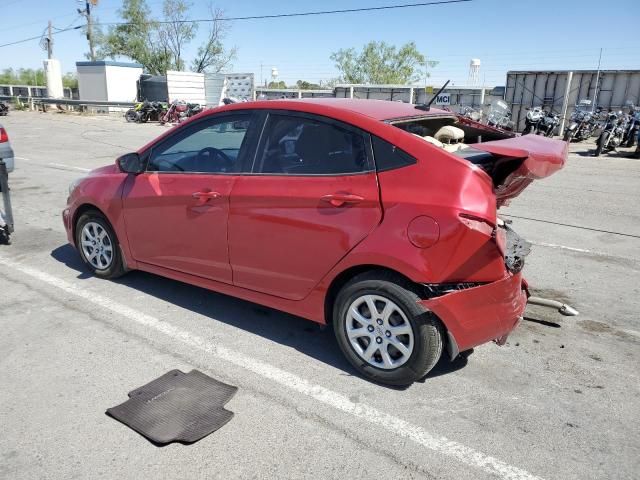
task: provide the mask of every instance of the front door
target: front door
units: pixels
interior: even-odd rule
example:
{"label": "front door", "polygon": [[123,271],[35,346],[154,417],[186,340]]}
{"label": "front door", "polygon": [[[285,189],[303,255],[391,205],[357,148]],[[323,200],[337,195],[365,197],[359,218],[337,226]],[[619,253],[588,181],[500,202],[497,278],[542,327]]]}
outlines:
{"label": "front door", "polygon": [[227,283],[232,283],[227,244],[227,226],[229,210],[229,196],[242,164],[246,150],[247,133],[252,124],[250,113],[212,115],[186,128],[180,129],[152,149],[149,155],[147,171],[137,176],[129,178],[123,192],[123,205],[128,238],[133,258],[138,261]]}
{"label": "front door", "polygon": [[354,128],[322,117],[280,111],[268,115],[255,158],[252,174],[236,178],[231,195],[229,223],[229,249],[235,285],[293,300],[302,299],[318,284],[325,274],[376,227],[382,218],[376,174],[368,151],[366,134]]}

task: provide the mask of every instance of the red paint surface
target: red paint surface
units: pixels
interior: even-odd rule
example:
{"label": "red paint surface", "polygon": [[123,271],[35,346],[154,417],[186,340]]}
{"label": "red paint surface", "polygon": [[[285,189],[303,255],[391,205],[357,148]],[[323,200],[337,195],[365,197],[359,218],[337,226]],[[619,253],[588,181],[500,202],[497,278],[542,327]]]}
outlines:
{"label": "red paint surface", "polygon": [[[505,269],[501,248],[488,232],[496,222],[497,199],[491,179],[481,169],[381,120],[404,117],[449,114],[438,110],[425,112],[399,102],[329,99],[301,101],[252,102],[227,106],[203,112],[196,120],[219,112],[252,109],[280,109],[312,113],[340,120],[391,142],[418,160],[414,165],[378,173],[337,176],[303,176],[146,173],[136,176],[121,173],[114,164],[94,171],[73,192],[63,216],[70,243],[79,208],[90,205],[104,212],[116,231],[128,266],[225,293],[324,323],[326,295],[334,279],[353,267],[382,267],[391,269],[418,283],[483,282],[487,285],[423,301],[424,306],[436,312],[463,350],[507,334],[516,324],[526,304],[520,275],[512,276]],[[500,155],[527,158],[498,195],[514,196],[533,179],[549,175],[564,165],[566,144],[531,135],[473,146]],[[475,228],[464,217],[481,219],[489,228]],[[161,139],[191,124],[190,120],[164,134]],[[156,143],[158,138],[138,151],[143,154]]]}

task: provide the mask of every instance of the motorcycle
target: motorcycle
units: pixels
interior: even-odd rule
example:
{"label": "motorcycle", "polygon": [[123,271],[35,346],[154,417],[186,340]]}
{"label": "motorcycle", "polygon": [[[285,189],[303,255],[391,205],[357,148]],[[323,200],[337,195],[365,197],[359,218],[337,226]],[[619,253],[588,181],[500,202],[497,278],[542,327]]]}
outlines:
{"label": "motorcycle", "polygon": [[527,108],[527,113],[525,119],[525,127],[523,131],[522,130],[522,135],[525,135],[533,133],[537,133],[538,128],[541,121],[544,115],[543,107],[534,107],[533,109]]}
{"label": "motorcycle", "polygon": [[584,99],[579,101],[571,115],[570,120],[563,134],[563,141],[570,142],[573,140],[582,141],[591,137],[594,133],[597,127],[600,111],[599,107],[594,113],[591,100]]}
{"label": "motorcycle", "polygon": [[8,114],[9,109],[7,104],[3,101],[0,101],[0,116],[7,116]]}
{"label": "motorcycle", "polygon": [[125,114],[125,118],[127,122],[145,123],[151,120],[151,121],[158,120],[163,113],[164,109],[164,105],[160,102],[150,102],[146,100],[142,102],[138,102],[134,108],[128,110]]}
{"label": "motorcycle", "polygon": [[560,121],[559,115],[554,113],[550,111],[544,111],[544,115],[541,119],[538,125],[536,133],[544,136],[549,138],[553,137],[555,129],[559,125]]}
{"label": "motorcycle", "polygon": [[622,145],[627,120],[622,112],[617,112],[609,111],[605,125],[603,130],[596,142],[595,156],[597,157],[601,155],[601,153],[613,150]]}
{"label": "motorcycle", "polygon": [[182,101],[175,100],[171,104],[166,112],[160,118],[160,124],[171,123],[179,123],[190,117],[195,115],[203,111],[202,107],[199,104],[189,103]]}
{"label": "motorcycle", "polygon": [[188,106],[187,113],[187,117],[190,117],[198,114],[202,112],[203,110],[202,106],[199,104],[187,103],[187,108]]}
{"label": "motorcycle", "polygon": [[514,123],[511,119],[511,113],[507,103],[501,100],[497,100],[491,104],[487,117],[487,125],[508,131],[512,131],[514,128]]}
{"label": "motorcycle", "polygon": [[627,102],[625,106],[628,110],[627,120],[625,125],[625,129],[622,144],[625,147],[630,148],[634,146],[640,132],[640,108],[636,107],[632,102]]}
{"label": "motorcycle", "polygon": [[474,121],[478,122],[482,119],[483,113],[482,111],[474,108],[470,106],[463,106],[460,110],[459,114],[464,117],[468,118]]}

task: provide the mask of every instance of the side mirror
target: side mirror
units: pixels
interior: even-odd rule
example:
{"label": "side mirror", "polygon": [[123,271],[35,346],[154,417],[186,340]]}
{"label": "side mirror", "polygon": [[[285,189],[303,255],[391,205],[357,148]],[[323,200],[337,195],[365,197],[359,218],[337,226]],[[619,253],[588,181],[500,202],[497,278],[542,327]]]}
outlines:
{"label": "side mirror", "polygon": [[116,160],[118,166],[122,172],[127,173],[137,174],[142,173],[145,169],[145,164],[138,153],[133,152],[123,155]]}

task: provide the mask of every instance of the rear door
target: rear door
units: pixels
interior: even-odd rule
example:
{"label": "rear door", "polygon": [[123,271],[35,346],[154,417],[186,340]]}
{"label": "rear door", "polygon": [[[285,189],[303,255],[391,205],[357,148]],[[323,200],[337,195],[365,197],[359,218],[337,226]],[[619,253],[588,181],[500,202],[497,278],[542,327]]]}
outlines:
{"label": "rear door", "polygon": [[227,225],[229,209],[229,197],[235,180],[241,171],[247,151],[251,150],[252,115],[248,113],[227,113],[207,117],[185,128],[180,129],[152,149],[149,155],[147,172],[128,178],[123,194],[123,205],[129,243],[134,260],[227,283],[233,283],[227,248]]}
{"label": "rear door", "polygon": [[365,133],[351,126],[323,117],[284,111],[276,111],[268,113],[254,161],[252,174],[237,178],[231,194],[229,224],[229,251],[235,285],[293,300],[303,299],[326,273],[377,226],[382,217],[377,180],[370,152],[370,140]]}

